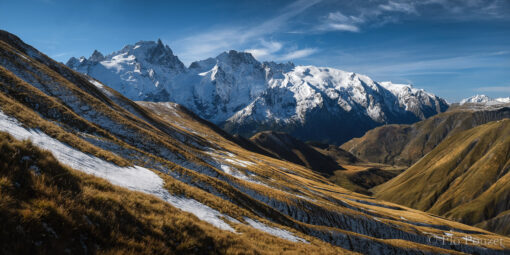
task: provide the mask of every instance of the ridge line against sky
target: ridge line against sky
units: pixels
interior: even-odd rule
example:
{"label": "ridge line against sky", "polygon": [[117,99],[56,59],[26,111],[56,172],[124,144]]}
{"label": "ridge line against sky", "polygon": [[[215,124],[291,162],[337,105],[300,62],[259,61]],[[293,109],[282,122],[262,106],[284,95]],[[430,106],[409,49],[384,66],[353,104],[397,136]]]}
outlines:
{"label": "ridge line against sky", "polygon": [[477,93],[484,93],[492,97],[510,96],[510,0],[394,0],[348,1],[321,0],[275,1],[266,0],[252,1],[189,1],[184,3],[175,1],[148,1],[144,3],[128,0],[90,1],[30,0],[1,0],[0,5],[0,27],[19,36],[28,43],[63,63],[72,56],[89,56],[95,48],[105,54],[120,50],[125,44],[133,44],[138,41],[162,39],[185,64],[217,55],[229,49],[251,52],[259,61],[272,60],[279,62],[293,61],[297,64],[334,67],[367,75],[376,80],[410,83],[454,102]]}

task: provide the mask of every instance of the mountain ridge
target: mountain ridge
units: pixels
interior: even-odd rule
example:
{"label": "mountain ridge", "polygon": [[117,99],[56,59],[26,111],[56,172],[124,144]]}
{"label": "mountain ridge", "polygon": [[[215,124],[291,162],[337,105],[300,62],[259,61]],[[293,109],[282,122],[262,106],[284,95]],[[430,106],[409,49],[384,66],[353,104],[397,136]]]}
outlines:
{"label": "mountain ridge", "polygon": [[[286,132],[301,140],[313,140],[339,144],[353,137],[360,136],[367,130],[386,123],[412,123],[446,110],[449,106],[445,100],[423,90],[407,85],[384,82],[378,83],[363,75],[326,67],[304,66],[296,66],[292,63],[259,62],[249,53],[232,50],[220,54],[216,57],[193,62],[187,69],[166,45],[159,43],[142,41],[132,45],[125,46],[123,50],[108,55],[104,58],[98,58],[94,55],[88,58],[72,58],[67,62],[68,66],[109,85],[131,99],[141,101],[172,101],[183,105],[202,117],[220,126],[229,132],[249,137],[260,131],[269,130]],[[170,61],[157,64],[145,60],[147,55],[154,56],[160,54]],[[327,121],[331,124],[329,128],[315,125],[316,121]],[[314,129],[322,132],[309,132]]]}
{"label": "mountain ridge", "polygon": [[464,131],[455,133],[445,139],[431,151],[400,175],[372,189],[376,197],[446,217],[469,224],[481,226],[498,231],[500,234],[509,235],[508,228],[494,226],[491,221],[504,224],[508,223],[508,215],[504,215],[510,208],[507,199],[510,193],[510,185],[508,185],[510,164],[510,117],[499,120],[489,122]]}
{"label": "mountain ridge", "polygon": [[453,107],[447,111],[433,116],[429,118],[411,125],[399,125],[395,124],[378,127],[369,131],[363,136],[359,138],[355,138],[343,144],[341,147],[358,157],[369,162],[409,166],[413,164],[434,148],[447,137],[456,133],[484,124],[488,122],[510,117],[510,107],[503,105],[494,105],[490,106],[465,104],[465,105]]}

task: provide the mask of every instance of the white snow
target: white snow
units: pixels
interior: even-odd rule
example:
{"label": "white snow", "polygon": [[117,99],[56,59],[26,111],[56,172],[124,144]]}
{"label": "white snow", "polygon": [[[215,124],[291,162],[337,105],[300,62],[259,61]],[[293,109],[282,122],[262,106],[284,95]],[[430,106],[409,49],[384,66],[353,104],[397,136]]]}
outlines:
{"label": "white snow", "polygon": [[105,86],[99,82],[95,81],[97,80],[90,79],[89,82],[90,82],[94,85],[99,88],[103,88]]}
{"label": "white snow", "polygon": [[220,169],[227,174],[228,174],[238,179],[239,179],[256,184],[261,185],[268,187],[270,187],[264,183],[261,182],[249,177],[237,170],[235,168],[228,165],[219,163],[220,165]]}
{"label": "white snow", "polygon": [[510,97],[492,98],[482,94],[483,95],[477,95],[467,98],[464,99],[460,101],[460,105],[463,105],[468,103],[486,105],[494,105],[505,104],[510,103]]}
{"label": "white snow", "polygon": [[127,167],[120,167],[110,162],[84,153],[49,136],[37,129],[26,129],[15,119],[6,115],[0,110],[0,131],[7,132],[15,138],[19,140],[31,140],[33,144],[43,149],[50,151],[58,161],[74,169],[103,178],[116,185],[132,190],[154,195],[166,201],[172,205],[182,210],[193,214],[199,218],[221,229],[234,232],[234,229],[221,218],[225,218],[232,222],[239,222],[234,219],[215,210],[193,199],[182,197],[172,196],[163,186],[164,182],[159,176],[150,170],[139,166]]}
{"label": "white snow", "polygon": [[248,218],[244,218],[245,221],[251,226],[262,231],[270,234],[290,241],[297,242],[301,242],[308,243],[307,241],[292,234],[291,232],[274,227],[267,226],[267,225],[258,221]]}
{"label": "white snow", "polygon": [[232,163],[238,165],[242,167],[246,167],[251,165],[255,165],[255,163],[248,161],[238,159],[234,158],[228,158],[224,159],[224,160],[230,163]]}
{"label": "white snow", "polygon": [[[169,97],[162,101],[170,101],[182,104],[202,117],[215,123],[222,123],[227,120],[239,123],[252,121],[259,122],[304,122],[307,114],[319,108],[323,108],[326,101],[338,102],[332,112],[340,110],[357,113],[369,119],[382,123],[390,116],[407,115],[409,111],[422,119],[427,107],[434,112],[440,99],[431,94],[404,84],[394,84],[390,82],[375,82],[367,76],[332,68],[311,66],[296,66],[292,64],[260,63],[248,53],[232,51],[222,53],[216,57],[192,63],[191,68],[185,68],[179,60],[168,50],[166,54],[174,58],[169,62],[155,63],[147,60],[153,50],[163,46],[153,42],[140,42],[133,46],[129,45],[120,51],[110,54],[101,63],[88,60],[81,62],[70,62],[71,67],[98,79],[133,100],[146,100],[151,101],[150,97],[159,94]],[[270,102],[267,96],[271,95]]]}

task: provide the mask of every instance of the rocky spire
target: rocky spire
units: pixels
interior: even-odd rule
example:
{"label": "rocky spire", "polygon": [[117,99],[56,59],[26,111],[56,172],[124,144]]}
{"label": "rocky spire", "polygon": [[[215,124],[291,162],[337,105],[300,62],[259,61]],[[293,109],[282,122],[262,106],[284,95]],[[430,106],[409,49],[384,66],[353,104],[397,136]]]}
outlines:
{"label": "rocky spire", "polygon": [[97,62],[103,61],[105,59],[104,55],[97,50],[94,50],[94,51],[91,56],[90,56],[88,60],[90,61]]}

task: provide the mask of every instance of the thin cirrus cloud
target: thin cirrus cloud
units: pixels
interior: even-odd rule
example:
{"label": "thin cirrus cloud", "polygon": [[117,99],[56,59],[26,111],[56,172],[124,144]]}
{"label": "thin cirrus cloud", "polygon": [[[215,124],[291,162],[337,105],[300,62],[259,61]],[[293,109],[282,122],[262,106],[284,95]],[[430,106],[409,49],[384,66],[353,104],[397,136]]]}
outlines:
{"label": "thin cirrus cloud", "polygon": [[256,59],[261,60],[268,60],[285,61],[297,59],[307,57],[314,54],[319,51],[317,48],[310,48],[296,49],[296,47],[284,47],[284,43],[276,41],[269,41],[261,40],[260,47],[243,50],[252,54]]}
{"label": "thin cirrus cloud", "polygon": [[388,3],[384,4],[380,4],[379,7],[380,9],[385,11],[402,12],[412,14],[417,14],[417,12],[414,4],[410,3],[400,2],[389,1]]}
{"label": "thin cirrus cloud", "polygon": [[304,48],[306,49],[302,49],[289,52],[279,57],[277,57],[277,60],[284,61],[295,59],[302,58],[309,56],[317,52],[319,50],[315,48]]}
{"label": "thin cirrus cloud", "polygon": [[259,59],[263,59],[271,57],[273,54],[281,50],[283,46],[283,43],[275,41],[267,41],[263,39],[262,39],[260,43],[260,47],[256,48],[246,49],[245,52],[248,52],[252,54],[255,58]]}
{"label": "thin cirrus cloud", "polygon": [[[420,16],[425,15],[431,18],[462,20],[473,19],[483,19],[504,18],[508,16],[505,13],[504,2],[501,0],[470,0],[462,1],[440,0],[376,0],[365,4],[356,5],[356,7],[339,10],[331,12],[327,15],[322,17],[322,21],[320,25],[316,26],[315,31],[321,32],[330,31],[361,32],[363,26],[379,26],[400,21],[403,17],[410,16]],[[434,7],[439,8],[439,12],[430,13],[429,7]]]}
{"label": "thin cirrus cloud", "polygon": [[[178,52],[182,60],[186,63],[207,57],[213,56],[223,51],[238,48],[249,48],[252,54],[257,55],[260,59],[281,50],[281,44],[278,42],[273,42],[273,46],[262,43],[262,47],[258,48],[250,47],[245,46],[251,44],[253,40],[258,40],[279,31],[289,23],[289,20],[322,1],[323,0],[300,0],[286,6],[281,10],[280,14],[258,25],[245,27],[229,27],[209,30],[208,32],[201,33],[178,40],[173,43],[176,52]],[[298,57],[300,54],[296,54]]]}

